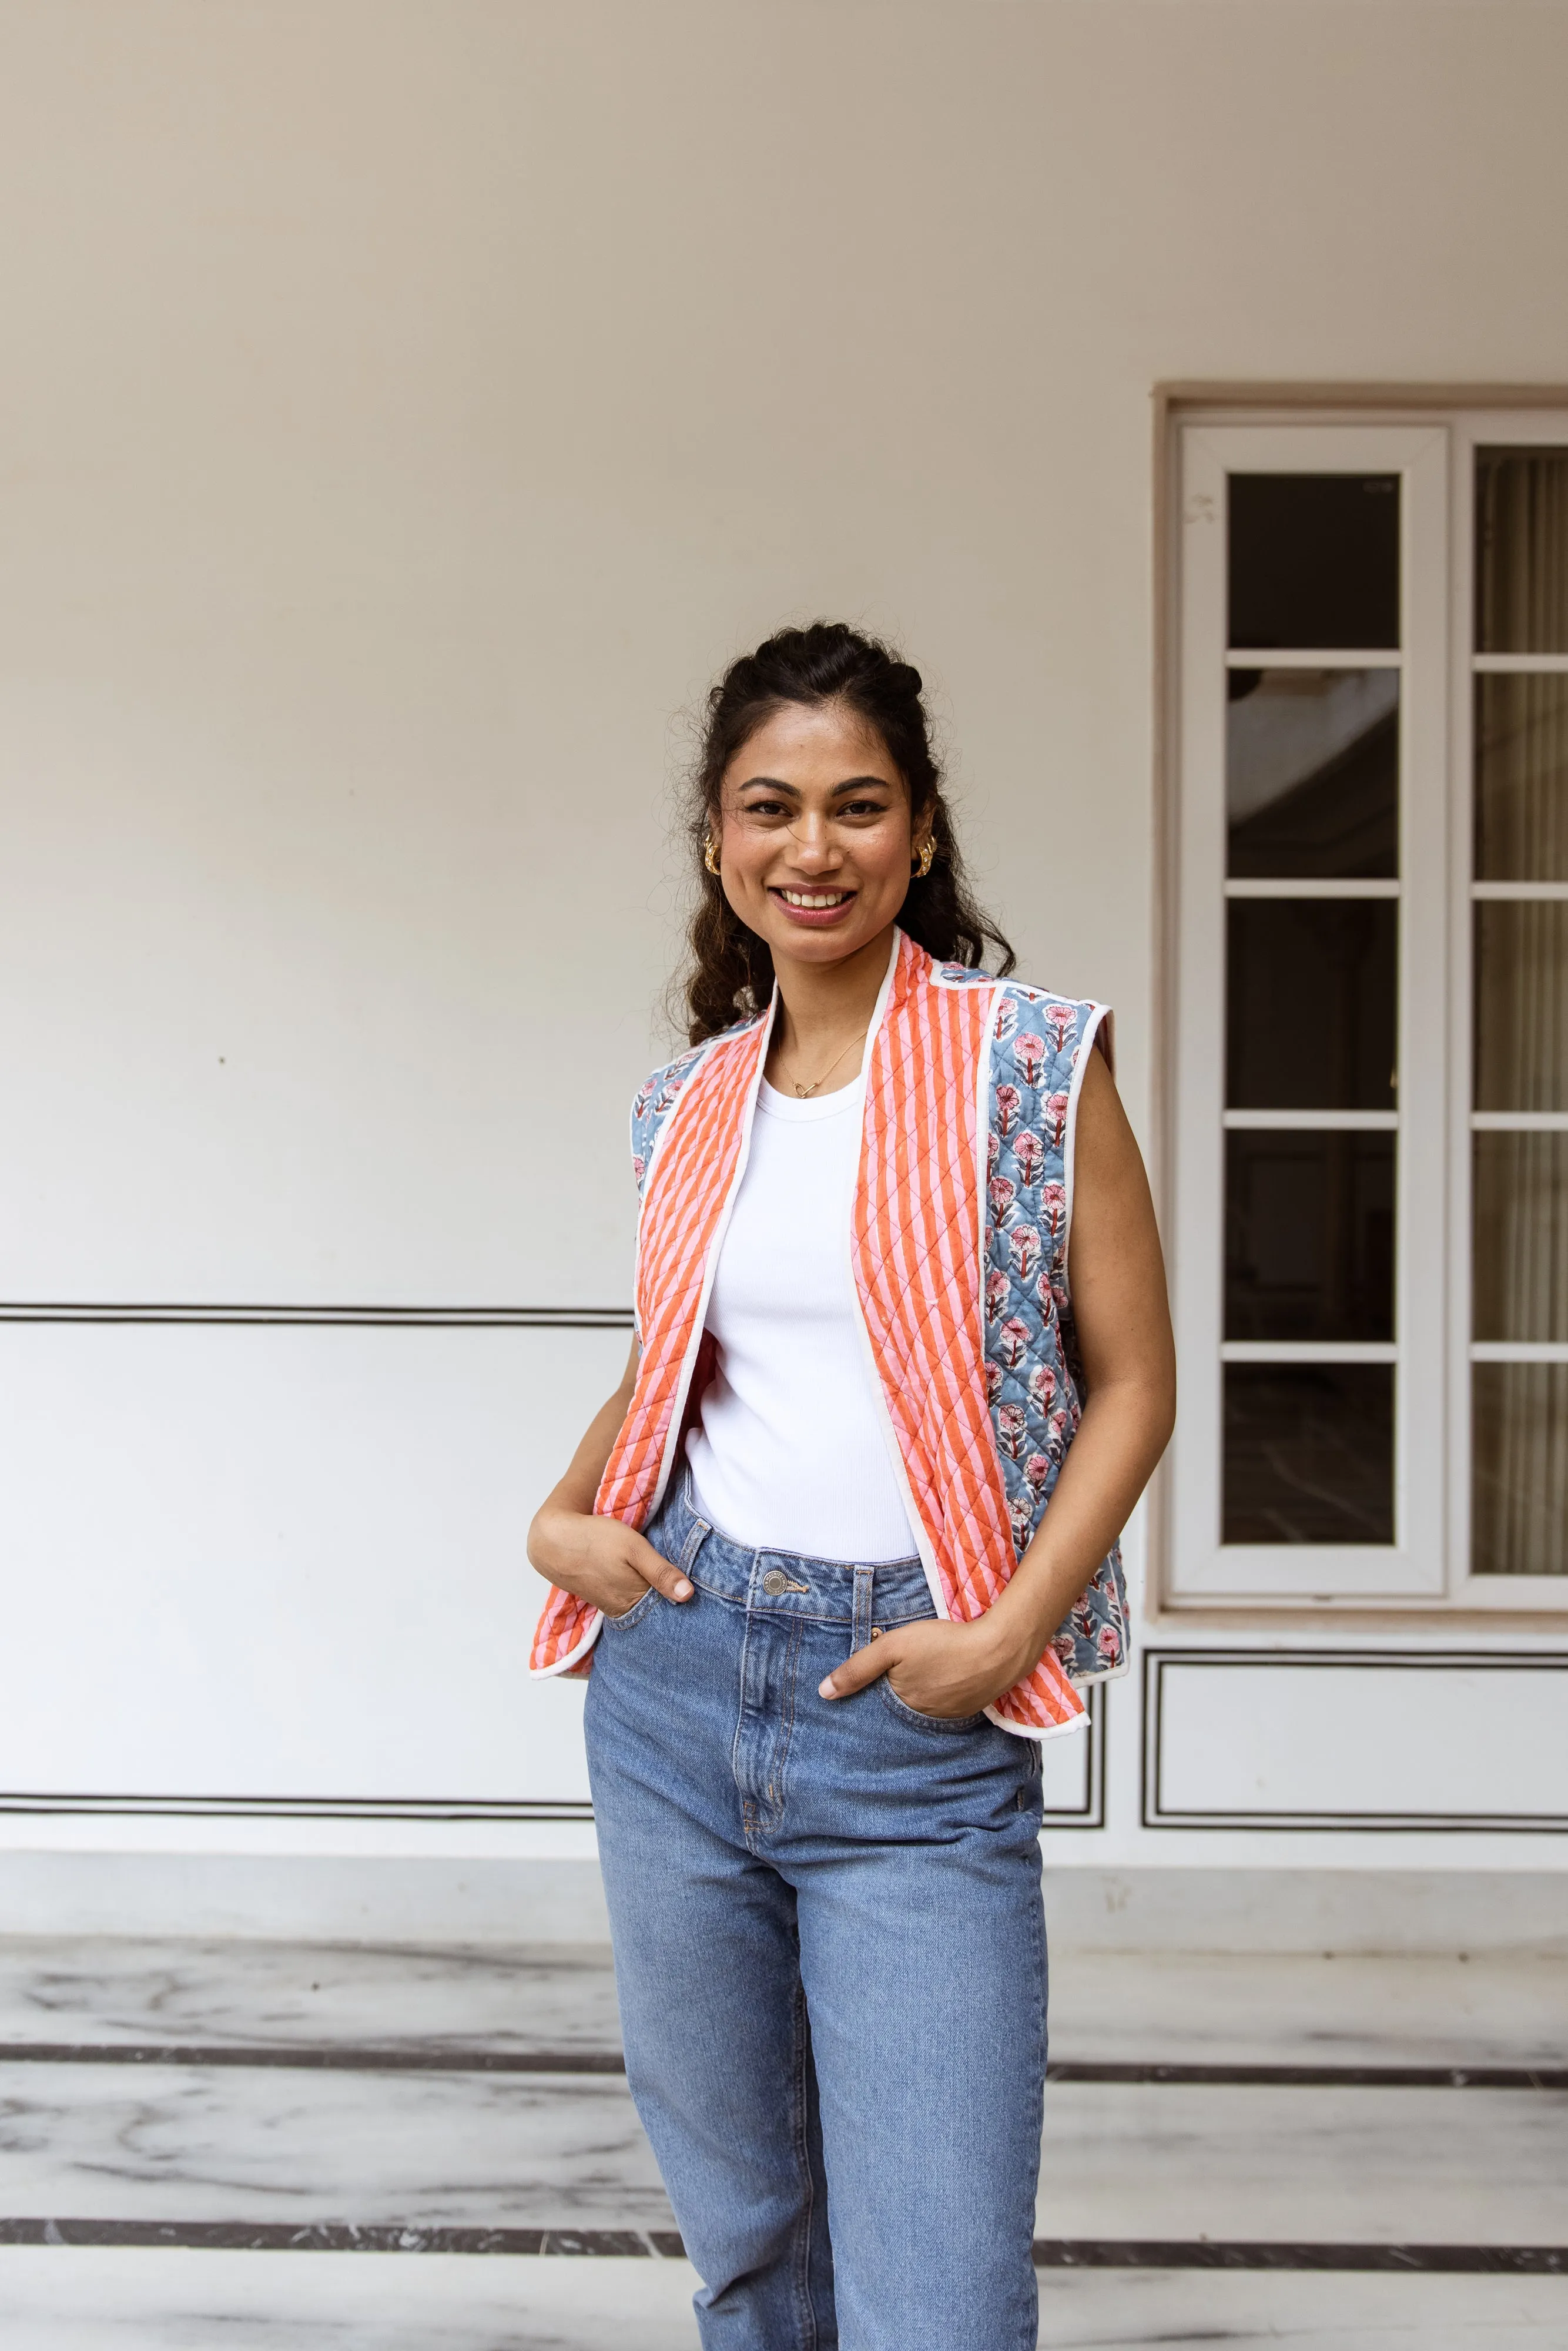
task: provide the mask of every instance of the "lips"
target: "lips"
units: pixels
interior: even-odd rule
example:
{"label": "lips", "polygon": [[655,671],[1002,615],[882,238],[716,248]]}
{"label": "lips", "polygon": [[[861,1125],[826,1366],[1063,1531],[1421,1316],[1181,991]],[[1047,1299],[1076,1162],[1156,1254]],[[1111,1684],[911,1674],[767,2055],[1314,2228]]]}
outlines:
{"label": "lips", "polygon": [[790,923],[802,927],[829,927],[844,919],[853,905],[858,893],[852,890],[825,890],[812,891],[770,886],[768,893]]}

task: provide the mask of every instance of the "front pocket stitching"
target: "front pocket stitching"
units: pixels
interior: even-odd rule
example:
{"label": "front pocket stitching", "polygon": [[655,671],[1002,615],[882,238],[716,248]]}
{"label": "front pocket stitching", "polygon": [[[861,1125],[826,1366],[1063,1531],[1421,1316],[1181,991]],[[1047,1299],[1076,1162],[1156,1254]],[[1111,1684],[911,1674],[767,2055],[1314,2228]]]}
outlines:
{"label": "front pocket stitching", "polygon": [[907,1705],[892,1686],[888,1676],[884,1674],[881,1678],[883,1698],[897,1719],[905,1720],[921,1729],[941,1735],[950,1735],[973,1729],[987,1720],[983,1708],[964,1718],[939,1718],[922,1713]]}
{"label": "front pocket stitching", "polygon": [[604,1613],[603,1621],[607,1628],[618,1631],[632,1629],[642,1614],[649,1611],[650,1604],[658,1595],[656,1587],[650,1585],[630,1609],[617,1617]]}

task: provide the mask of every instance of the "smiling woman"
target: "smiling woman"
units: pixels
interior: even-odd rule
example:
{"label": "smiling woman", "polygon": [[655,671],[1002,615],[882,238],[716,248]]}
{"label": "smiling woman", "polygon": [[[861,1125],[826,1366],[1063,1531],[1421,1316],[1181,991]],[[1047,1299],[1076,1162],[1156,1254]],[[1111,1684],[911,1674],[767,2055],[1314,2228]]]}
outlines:
{"label": "smiling woman", "polygon": [[693,850],[701,872],[686,989],[691,1049],[647,1081],[633,1103],[633,1163],[642,1195],[632,1360],[530,1531],[529,1557],[553,1584],[535,1644],[536,1674],[592,1672],[584,1721],[631,2084],[704,2287],[696,2301],[705,2344],[741,2351],[852,2342],[858,2351],[1025,2351],[1037,2338],[1031,2248],[1046,2043],[1038,1740],[1082,1726],[1084,1683],[1126,1669],[1128,1632],[1117,1537],[1171,1430],[1175,1378],[1159,1247],[1143,1167],[1112,1081],[1109,1008],[1010,980],[1011,951],[967,898],[914,668],[841,624],[774,636],[715,687],[694,795]]}

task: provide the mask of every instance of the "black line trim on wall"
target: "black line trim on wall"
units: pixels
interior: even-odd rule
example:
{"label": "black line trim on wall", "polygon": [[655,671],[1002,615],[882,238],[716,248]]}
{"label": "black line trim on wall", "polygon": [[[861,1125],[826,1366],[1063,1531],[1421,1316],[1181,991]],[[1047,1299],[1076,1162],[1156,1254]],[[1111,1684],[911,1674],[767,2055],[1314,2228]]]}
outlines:
{"label": "black line trim on wall", "polygon": [[376,1327],[400,1329],[465,1328],[631,1330],[633,1319],[631,1307],[549,1306],[427,1306],[242,1303],[99,1303],[0,1301],[0,1322],[68,1324],[135,1324],[188,1326]]}
{"label": "black line trim on wall", "polygon": [[[285,2043],[275,2044],[12,2042],[0,2043],[0,2065],[19,2064],[405,2074],[620,2076],[625,2073],[623,2052],[609,2046],[525,2050],[418,2045]],[[1046,2077],[1054,2084],[1124,2086],[1419,2089],[1527,2092],[1568,2090],[1568,2067],[1363,2065],[1052,2060]]]}
{"label": "black line trim on wall", "polygon": [[1167,1810],[1163,1783],[1163,1685],[1166,1669],[1195,1665],[1207,1668],[1334,1668],[1382,1673],[1462,1669],[1521,1673],[1568,1672],[1568,1653],[1543,1653],[1523,1656],[1469,1649],[1457,1651],[1196,1650],[1145,1650],[1143,1661],[1144,1756],[1141,1824],[1149,1829],[1242,1829],[1272,1832],[1385,1833],[1402,1830],[1440,1834],[1510,1833],[1559,1834],[1568,1831],[1568,1813],[1350,1811],[1295,1812],[1260,1808]]}
{"label": "black line trim on wall", "polygon": [[1091,1684],[1084,1692],[1089,1718],[1086,1730],[1082,1735],[1087,1743],[1085,1791],[1083,1800],[1076,1805],[1043,1809],[1042,1830],[1099,1831],[1105,1825],[1106,1719],[1109,1701],[1107,1682]]}
{"label": "black line trim on wall", "polygon": [[[683,2259],[685,2250],[676,2231],[655,2229],[488,2228],[410,2224],[210,2222],[166,2222],[29,2217],[0,2218],[0,2244],[382,2253]],[[1033,2241],[1033,2261],[1036,2267],[1377,2272],[1568,2275],[1568,2248],[1547,2246],[1045,2239]]]}
{"label": "black line trim on wall", "polygon": [[0,1792],[0,1814],[57,1814],[361,1820],[401,1820],[443,1822],[492,1822],[591,1821],[593,1809],[587,1800],[528,1800],[498,1801],[223,1796],[52,1792]]}

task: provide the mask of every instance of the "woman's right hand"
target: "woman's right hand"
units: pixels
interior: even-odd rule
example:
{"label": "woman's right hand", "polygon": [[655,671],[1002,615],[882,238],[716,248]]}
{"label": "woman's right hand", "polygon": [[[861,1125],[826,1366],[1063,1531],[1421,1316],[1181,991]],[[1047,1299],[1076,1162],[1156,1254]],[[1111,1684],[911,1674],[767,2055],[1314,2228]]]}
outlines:
{"label": "woman's right hand", "polygon": [[639,1533],[617,1519],[572,1510],[550,1498],[537,1513],[528,1531],[528,1553],[532,1565],[552,1583],[613,1617],[625,1614],[651,1586],[676,1604],[691,1599],[694,1588],[687,1577]]}

